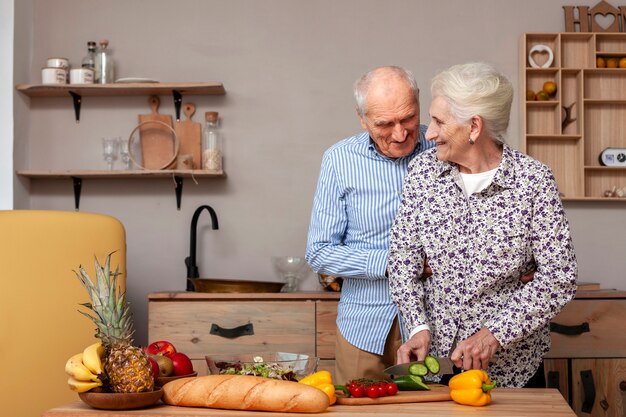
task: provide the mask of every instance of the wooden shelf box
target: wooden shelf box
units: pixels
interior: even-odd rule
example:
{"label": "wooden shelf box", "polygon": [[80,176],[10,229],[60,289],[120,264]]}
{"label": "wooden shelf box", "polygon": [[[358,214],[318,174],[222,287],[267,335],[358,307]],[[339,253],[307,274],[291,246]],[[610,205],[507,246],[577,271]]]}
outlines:
{"label": "wooden shelf box", "polygon": [[[521,63],[522,119],[520,124],[522,131],[522,148],[525,152],[548,165],[552,168],[564,200],[626,201],[626,198],[604,198],[605,191],[626,186],[626,167],[606,167],[601,165],[599,155],[606,148],[626,148],[626,68],[596,68],[597,58],[626,58],[626,33],[582,33],[570,32],[565,33],[529,33],[522,36]],[[527,57],[535,45],[545,45],[553,51],[554,59],[548,68],[532,68]],[[531,90],[536,93],[541,90],[545,81],[555,81],[558,89],[555,96],[546,101],[527,100],[525,92]],[[563,124],[566,111],[570,113],[571,123]]]}

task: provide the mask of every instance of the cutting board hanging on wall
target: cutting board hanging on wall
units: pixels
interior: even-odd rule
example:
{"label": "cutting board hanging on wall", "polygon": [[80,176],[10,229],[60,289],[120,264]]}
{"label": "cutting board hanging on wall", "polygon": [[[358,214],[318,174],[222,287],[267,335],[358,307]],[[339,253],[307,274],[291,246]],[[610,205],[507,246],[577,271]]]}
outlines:
{"label": "cutting board hanging on wall", "polygon": [[195,104],[191,103],[186,103],[183,107],[183,111],[187,119],[176,122],[176,134],[180,142],[179,154],[182,158],[183,155],[191,155],[192,161],[193,169],[201,169],[201,141],[202,127],[200,123],[194,122],[191,120],[196,110]]}
{"label": "cutting board hanging on wall", "polygon": [[[172,126],[172,116],[158,113],[160,102],[158,96],[151,96],[148,101],[151,109],[151,114],[138,116],[140,125],[139,131],[141,148],[142,164],[145,169],[152,169],[175,168],[175,163],[165,166],[172,158],[175,151],[175,139],[174,130]],[[160,123],[149,123],[151,122],[162,122]]]}

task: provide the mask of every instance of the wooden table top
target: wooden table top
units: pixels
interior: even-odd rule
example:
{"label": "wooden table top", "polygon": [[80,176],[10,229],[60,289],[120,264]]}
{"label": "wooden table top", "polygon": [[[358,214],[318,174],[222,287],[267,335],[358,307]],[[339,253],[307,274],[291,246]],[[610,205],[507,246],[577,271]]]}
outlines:
{"label": "wooden table top", "polygon": [[[555,417],[560,416],[577,417],[557,389],[512,389],[500,388],[492,391],[492,403],[484,407],[472,407],[460,405],[451,401],[393,404],[351,406],[347,405],[332,405],[326,412],[314,415],[326,415],[330,417],[378,417],[382,415],[405,416],[427,415],[432,416],[461,416],[476,415],[498,417]],[[216,416],[225,417],[251,417],[264,415],[271,416],[292,417],[300,415],[307,416],[312,414],[282,413],[272,413],[232,410],[224,410],[204,408],[175,407],[161,404],[141,410],[113,411],[95,410],[80,401],[51,409],[43,413],[42,417],[162,417],[166,416],[175,417],[212,417]]]}

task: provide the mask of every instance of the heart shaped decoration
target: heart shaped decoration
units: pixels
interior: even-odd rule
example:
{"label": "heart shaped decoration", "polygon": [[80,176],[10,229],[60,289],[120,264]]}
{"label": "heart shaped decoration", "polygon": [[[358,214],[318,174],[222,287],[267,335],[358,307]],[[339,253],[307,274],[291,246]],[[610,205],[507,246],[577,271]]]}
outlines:
{"label": "heart shaped decoration", "polygon": [[534,45],[529,52],[528,59],[529,63],[532,68],[549,68],[552,64],[554,59],[554,55],[552,49],[545,45]]}
{"label": "heart shaped decoration", "polygon": [[610,13],[605,14],[601,13],[596,13],[593,17],[595,22],[601,29],[605,31],[609,29],[613,29],[612,27],[616,22],[616,18],[614,14]]}
{"label": "heart shaped decoration", "polygon": [[543,51],[536,51],[532,52],[531,56],[533,61],[536,63],[537,67],[542,68],[548,61],[550,57],[550,56],[547,51],[541,50]]}

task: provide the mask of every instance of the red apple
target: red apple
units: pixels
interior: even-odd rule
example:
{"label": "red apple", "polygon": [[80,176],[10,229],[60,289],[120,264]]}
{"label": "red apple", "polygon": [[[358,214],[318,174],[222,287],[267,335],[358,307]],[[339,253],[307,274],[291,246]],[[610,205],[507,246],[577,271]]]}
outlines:
{"label": "red apple", "polygon": [[189,357],[183,353],[177,352],[170,357],[172,361],[174,370],[174,375],[178,376],[190,374],[194,372],[193,365]]}
{"label": "red apple", "polygon": [[177,352],[173,344],[167,341],[158,341],[152,343],[145,348],[146,352],[150,354],[157,355],[161,355],[170,357]]}
{"label": "red apple", "polygon": [[158,364],[157,361],[152,358],[149,358],[154,379],[156,381],[160,374],[160,369]]}

